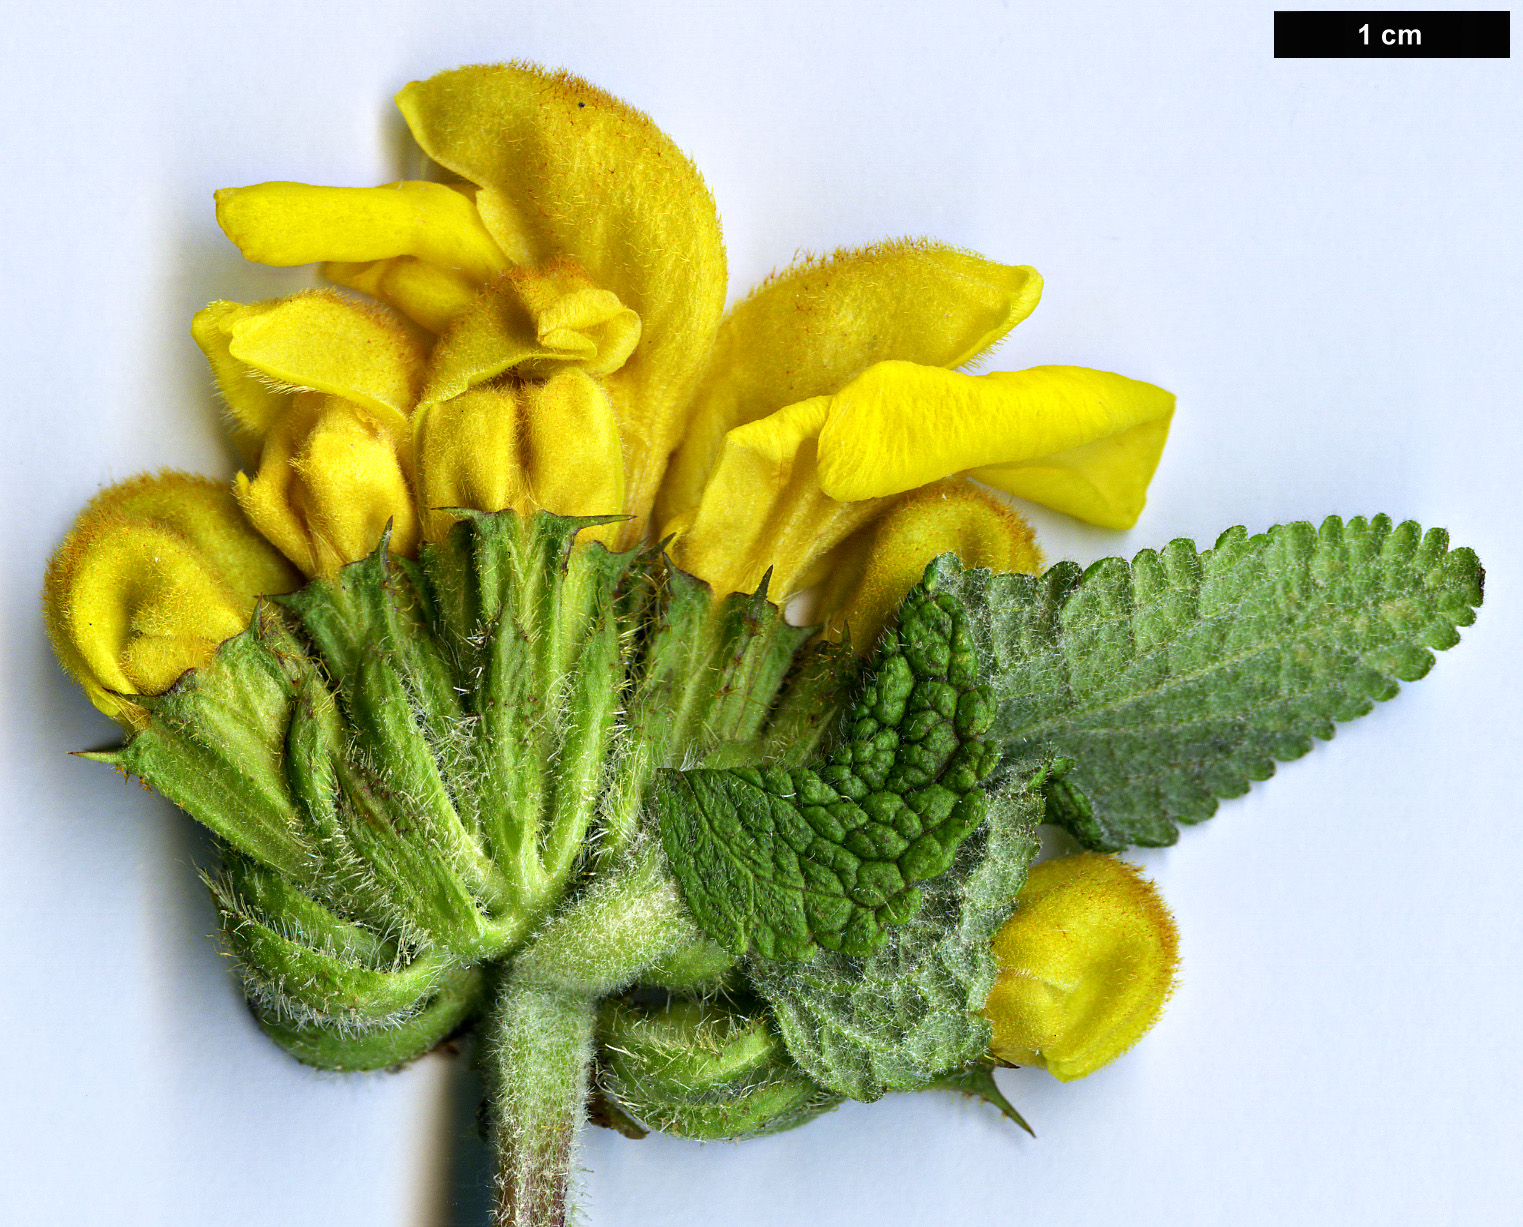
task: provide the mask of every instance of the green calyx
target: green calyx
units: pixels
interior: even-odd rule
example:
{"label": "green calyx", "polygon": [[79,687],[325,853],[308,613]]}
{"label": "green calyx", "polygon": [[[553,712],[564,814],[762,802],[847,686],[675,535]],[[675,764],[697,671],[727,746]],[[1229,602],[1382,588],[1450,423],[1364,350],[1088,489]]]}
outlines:
{"label": "green calyx", "polygon": [[677,1000],[653,1009],[616,998],[604,1004],[598,1020],[599,1089],[615,1107],[647,1128],[700,1141],[737,1140],[797,1127],[838,1105],[844,1096],[820,1086],[797,1068],[774,1025],[759,1006],[748,1012],[713,1001]]}
{"label": "green calyx", "polygon": [[[259,610],[251,626],[165,695],[144,700],[152,720],[120,750],[95,756],[141,776],[212,829],[225,846],[223,870],[210,880],[224,935],[262,1027],[300,1059],[329,1068],[378,1068],[410,1060],[482,1013],[493,968],[525,961],[548,940],[550,918],[584,908],[598,884],[623,881],[635,897],[631,865],[652,865],[643,832],[655,772],[713,756],[760,762],[778,736],[772,709],[796,725],[827,727],[834,689],[788,681],[796,659],[845,661],[838,653],[801,650],[810,632],[790,627],[762,595],[714,603],[707,587],[651,556],[574,543],[586,521],[473,514],[413,563],[387,555],[385,541],[370,557]],[[582,981],[559,987],[596,997],[653,965],[689,975],[710,975],[711,948],[688,922],[617,953],[604,933],[572,931],[589,954]]]}

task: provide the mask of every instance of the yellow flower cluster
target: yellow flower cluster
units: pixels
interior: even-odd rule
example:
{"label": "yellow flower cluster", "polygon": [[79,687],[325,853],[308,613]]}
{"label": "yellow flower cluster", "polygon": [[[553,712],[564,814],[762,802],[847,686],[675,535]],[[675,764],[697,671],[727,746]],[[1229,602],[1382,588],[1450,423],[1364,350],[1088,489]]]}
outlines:
{"label": "yellow flower cluster", "polygon": [[86,514],[49,574],[49,624],[60,655],[102,709],[130,723],[137,708],[119,696],[160,691],[248,620],[254,595],[296,586],[281,556],[307,577],[327,577],[374,549],[389,523],[391,550],[406,556],[448,531],[456,508],[620,517],[587,535],[615,548],[664,539],[674,561],[724,595],[768,583],[773,600],[819,586],[825,624],[867,647],[929,558],[955,548],[967,564],[1034,571],[1041,561],[1027,525],[984,487],[1036,500],[1102,526],[1133,524],[1167,435],[1174,397],[1151,385],[1087,368],[1045,367],[975,376],[959,372],[1033,311],[1042,290],[1038,274],[931,242],[891,242],[796,263],[725,314],[726,264],[715,207],[696,169],[646,116],[569,74],[503,65],[461,68],[406,87],[396,99],[416,139],[448,180],[345,189],[276,182],[217,192],[218,221],[248,259],[274,265],[322,264],[339,287],[255,304],[215,302],[197,314],[192,329],[218,380],[246,467],[228,500],[187,479],[146,480],[106,493]]}

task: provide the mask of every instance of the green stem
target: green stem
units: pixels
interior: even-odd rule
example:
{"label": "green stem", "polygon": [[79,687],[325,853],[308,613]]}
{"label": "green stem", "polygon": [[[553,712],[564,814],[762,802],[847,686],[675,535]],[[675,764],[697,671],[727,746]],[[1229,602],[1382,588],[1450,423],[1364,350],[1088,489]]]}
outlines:
{"label": "green stem", "polygon": [[570,1182],[578,1135],[585,1119],[597,999],[626,985],[662,957],[699,936],[666,871],[658,845],[643,842],[631,849],[624,861],[551,919],[503,975],[485,1023],[485,1062],[498,1163],[495,1227],[564,1227],[574,1192]]}
{"label": "green stem", "polygon": [[576,994],[524,982],[511,974],[499,988],[499,995],[487,1020],[486,1069],[492,1101],[492,1138],[498,1157],[494,1222],[497,1227],[563,1227],[571,1202],[570,1175],[576,1141],[585,1112],[595,1013],[593,1000]]}

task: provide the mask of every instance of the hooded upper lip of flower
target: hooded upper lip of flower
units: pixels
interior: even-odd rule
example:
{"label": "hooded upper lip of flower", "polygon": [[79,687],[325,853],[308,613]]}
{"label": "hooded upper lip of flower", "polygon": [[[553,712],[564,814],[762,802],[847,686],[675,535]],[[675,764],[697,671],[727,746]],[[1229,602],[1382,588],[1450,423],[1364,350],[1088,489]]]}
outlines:
{"label": "hooded upper lip of flower", "polygon": [[[1140,511],[1173,414],[1172,394],[1118,375],[1062,365],[974,376],[955,369],[978,359],[1033,310],[1042,292],[1038,273],[929,241],[892,241],[795,262],[725,313],[726,264],[715,205],[695,168],[645,115],[572,75],[517,65],[466,66],[405,87],[396,100],[417,141],[450,180],[353,189],[275,182],[217,192],[217,220],[248,259],[277,266],[324,262],[327,277],[352,293],[322,289],[256,304],[211,303],[191,326],[225,397],[230,427],[248,463],[232,491],[250,523],[307,576],[327,576],[373,549],[390,524],[390,549],[404,555],[449,530],[454,507],[608,518],[583,533],[617,549],[663,539],[674,561],[724,594],[767,586],[773,600],[822,583],[821,621],[867,645],[931,556],[955,548],[968,564],[1035,571],[1040,561],[1028,525],[982,486],[1029,498],[1106,527],[1130,527]],[[97,573],[78,560],[115,548],[83,519],[49,579],[49,620],[64,660],[136,652],[164,620],[151,603],[122,612],[111,644],[87,645],[90,604],[116,597],[72,591]],[[194,546],[218,590],[254,592],[277,568]],[[206,645],[180,632],[154,656],[153,677],[205,662]],[[80,676],[118,717],[119,677]],[[153,495],[167,506],[181,497],[170,483]]]}

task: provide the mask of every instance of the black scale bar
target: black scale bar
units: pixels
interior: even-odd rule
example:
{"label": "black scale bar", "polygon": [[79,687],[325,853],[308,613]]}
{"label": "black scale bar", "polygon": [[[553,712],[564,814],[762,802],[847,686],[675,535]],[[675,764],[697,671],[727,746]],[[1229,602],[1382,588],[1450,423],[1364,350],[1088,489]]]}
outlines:
{"label": "black scale bar", "polygon": [[1274,16],[1274,58],[1510,58],[1510,13],[1506,11],[1275,11]]}

